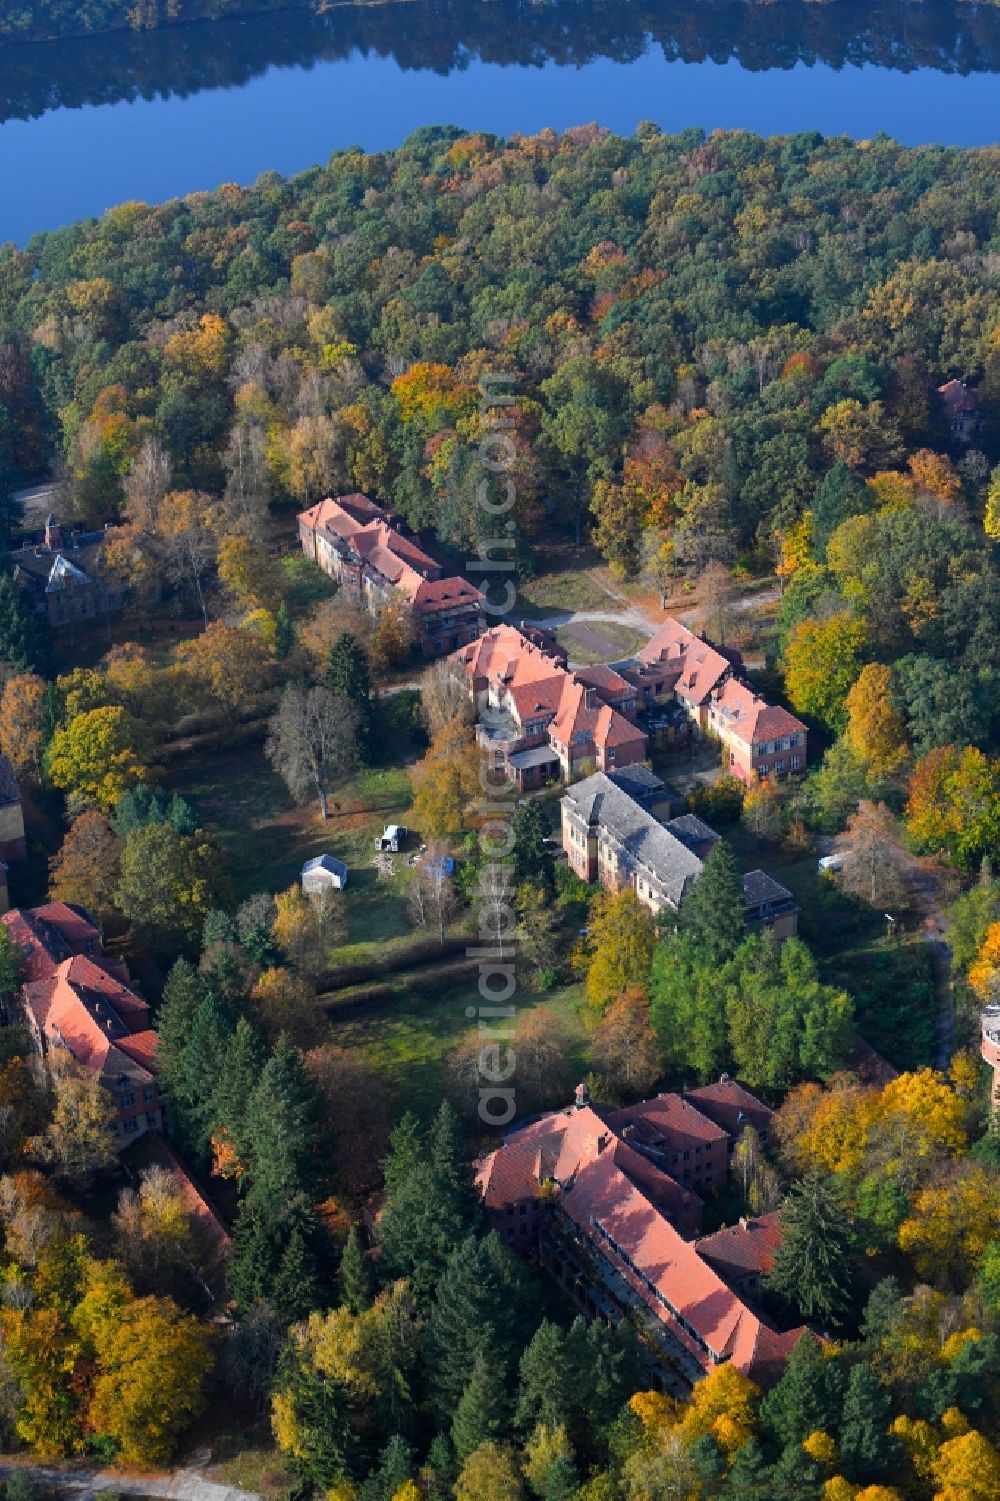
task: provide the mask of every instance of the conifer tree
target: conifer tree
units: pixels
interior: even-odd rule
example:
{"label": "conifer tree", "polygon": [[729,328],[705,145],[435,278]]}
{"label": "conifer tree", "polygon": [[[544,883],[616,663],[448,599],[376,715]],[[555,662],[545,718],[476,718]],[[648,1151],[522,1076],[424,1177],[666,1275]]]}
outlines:
{"label": "conifer tree", "polygon": [[511,819],[512,859],[515,868],[514,885],[519,886],[525,883],[540,886],[550,902],[555,896],[555,864],[553,856],[545,841],[549,834],[549,827],[541,802],[530,800],[516,807]]}
{"label": "conifer tree", "polygon": [[296,1225],[289,1235],[280,1256],[270,1294],[270,1300],[277,1311],[291,1323],[302,1319],[321,1304],[321,1285],[316,1259],[300,1226]]}
{"label": "conifer tree", "polygon": [[577,1406],[576,1379],[579,1373],[574,1369],[567,1347],[567,1338],[562,1329],[546,1319],[538,1327],[521,1357],[519,1367],[520,1381],[516,1412],[516,1424],[521,1433],[528,1434],[540,1423],[552,1429],[562,1426],[571,1429],[571,1418]]}
{"label": "conifer tree", "polygon": [[679,931],[690,936],[699,954],[715,964],[722,964],[732,957],[744,935],[742,883],[731,852],[721,840],[706,858],[700,875],[683,897],[679,913]]}
{"label": "conifer tree", "polygon": [[225,1050],[215,1098],[213,1130],[226,1138],[235,1154],[237,1163],[244,1166],[250,1156],[250,1144],[247,1139],[246,1120],[248,1104],[265,1068],[267,1056],[263,1039],[248,1019],[241,1017]]}
{"label": "conifer tree", "polygon": [[372,1280],[368,1263],[357,1227],[352,1225],[347,1237],[342,1255],[339,1273],[339,1287],[341,1303],[357,1316],[370,1306],[372,1295]]}
{"label": "conifer tree", "polygon": [[3,571],[0,575],[0,662],[8,664],[18,672],[37,672],[43,675],[48,664],[48,644],[45,631],[26,594],[18,585],[10,573]]}
{"label": "conifer tree", "polygon": [[721,1501],[773,1501],[771,1480],[768,1466],[756,1440],[750,1439],[735,1455],[725,1484],[720,1493]]}
{"label": "conifer tree", "polygon": [[842,1403],[844,1379],[840,1365],[825,1358],[818,1340],[808,1331],[797,1343],[790,1356],[781,1379],[766,1397],[761,1410],[762,1424],[771,1433],[780,1449],[801,1444],[810,1433],[817,1431],[832,1433],[836,1428]]}
{"label": "conifer tree", "polygon": [[319,1178],[318,1149],[318,1103],[315,1091],[305,1072],[301,1056],[284,1034],[265,1066],[247,1104],[244,1120],[248,1159],[245,1191],[278,1215],[296,1194],[311,1192]]}
{"label": "conifer tree", "polygon": [[494,1232],[481,1240],[471,1235],[455,1247],[439,1280],[427,1327],[427,1350],[432,1404],[441,1419],[452,1419],[470,1377],[477,1353],[487,1352],[496,1369],[507,1376],[526,1336],[526,1321],[530,1314],[521,1267]]}
{"label": "conifer tree", "polygon": [[508,1400],[504,1374],[488,1353],[481,1351],[475,1357],[469,1378],[455,1411],[451,1434],[454,1451],[459,1463],[463,1464],[470,1454],[487,1440],[503,1438],[507,1425]]}
{"label": "conifer tree", "polygon": [[275,619],[275,655],[279,661],[285,660],[294,648],[296,637],[295,629],[286,603],[282,601],[277,611]]}
{"label": "conifer tree", "polygon": [[345,700],[355,708],[358,716],[356,742],[358,757],[363,761],[367,760],[371,752],[372,712],[370,672],[366,653],[355,637],[348,632],[342,632],[330,649],[323,683],[334,696]]}
{"label": "conifer tree", "polygon": [[441,1183],[451,1194],[456,1211],[471,1225],[478,1206],[478,1196],[473,1188],[469,1160],[469,1151],[464,1138],[458,1113],[446,1099],[441,1105],[429,1129],[428,1144],[430,1161]]}
{"label": "conifer tree", "polygon": [[195,1011],[176,1066],[167,1080],[174,1121],[179,1136],[188,1149],[202,1160],[206,1158],[214,1121],[215,1095],[231,1033],[231,1019],[211,995],[203,997]]}
{"label": "conifer tree", "polygon": [[816,1319],[834,1329],[840,1325],[850,1304],[851,1273],[848,1223],[839,1190],[834,1181],[820,1173],[811,1173],[790,1191],[780,1210],[782,1241],[764,1286],[785,1300],[806,1320]]}
{"label": "conifer tree", "polygon": [[363,1488],[363,1501],[391,1501],[414,1475],[414,1454],[411,1447],[401,1435],[394,1434],[381,1452],[377,1469],[373,1471]]}
{"label": "conifer tree", "polygon": [[903,1458],[898,1439],[888,1432],[892,1419],[891,1397],[866,1364],[860,1362],[851,1370],[847,1383],[841,1419],[839,1446],[842,1470],[848,1479],[859,1484],[888,1480],[899,1473]]}
{"label": "conifer tree", "polygon": [[335,1378],[319,1371],[311,1359],[290,1343],[286,1347],[279,1366],[276,1387],[295,1430],[295,1446],[287,1458],[294,1472],[316,1490],[330,1493],[335,1482],[357,1473],[358,1447],[349,1419],[349,1402],[344,1386]]}

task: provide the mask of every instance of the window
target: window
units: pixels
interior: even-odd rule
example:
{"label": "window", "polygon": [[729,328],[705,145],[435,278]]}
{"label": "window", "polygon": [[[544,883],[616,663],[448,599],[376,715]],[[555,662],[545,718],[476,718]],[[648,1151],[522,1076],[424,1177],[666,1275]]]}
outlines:
{"label": "window", "polygon": [[131,1107],[134,1103],[134,1092],[127,1092],[122,1094],[120,1104],[122,1109]]}
{"label": "window", "polygon": [[784,762],[781,757],[774,762],[774,769],[776,773],[782,773],[784,770]]}
{"label": "window", "polygon": [[123,1122],[125,1133],[135,1132],[138,1128],[138,1121],[136,1117],[129,1117]]}
{"label": "window", "polygon": [[801,757],[797,754],[793,754],[790,759],[790,770],[795,771],[799,769],[801,764]]}
{"label": "window", "polygon": [[157,1117],[155,1112],[147,1112],[146,1119],[147,1126],[154,1127],[157,1122]]}
{"label": "window", "polygon": [[151,1102],[155,1097],[155,1089],[151,1086],[146,1086],[143,1091],[143,1098],[144,1102]]}

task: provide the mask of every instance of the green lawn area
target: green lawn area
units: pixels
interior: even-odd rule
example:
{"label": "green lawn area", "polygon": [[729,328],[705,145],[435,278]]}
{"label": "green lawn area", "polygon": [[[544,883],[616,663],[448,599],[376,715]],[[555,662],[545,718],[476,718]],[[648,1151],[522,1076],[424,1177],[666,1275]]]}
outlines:
{"label": "green lawn area", "polygon": [[233,751],[190,756],[175,767],[171,789],[179,791],[194,807],[202,825],[217,837],[225,850],[238,901],[256,890],[284,890],[297,878],[304,861],[325,851],[349,864],[349,884],[345,895],[351,943],[379,943],[409,932],[402,893],[405,882],[405,861],[397,860],[397,871],[391,880],[378,879],[372,864],[374,838],[388,822],[401,821],[412,800],[409,779],[403,768],[365,768],[337,791],[332,801],[332,815],[324,824],[314,805],[297,808],[258,746]]}
{"label": "green lawn area", "polygon": [[[556,632],[557,639],[573,664],[588,664],[618,661],[637,652],[649,640],[647,635],[628,626],[602,621],[578,625],[570,625],[559,627]],[[592,637],[601,637],[606,646],[600,647]]]}
{"label": "green lawn area", "polygon": [[577,549],[561,542],[547,545],[537,545],[533,548],[537,571],[534,576],[519,584],[515,613],[533,618],[544,618],[549,615],[576,610],[621,608],[621,601],[604,587],[595,573],[604,562],[594,549]]}
{"label": "green lawn area", "polygon": [[[445,1060],[473,1025],[465,1010],[482,1005],[477,987],[464,979],[437,995],[426,996],[408,988],[402,978],[394,1000],[375,1004],[361,1016],[331,1021],[328,1040],[336,1046],[360,1050],[366,1063],[385,1081],[395,1114],[408,1107],[424,1117],[436,1111],[444,1094]],[[586,1037],[579,1013],[583,992],[583,984],[575,983],[541,994],[534,992],[517,993],[512,1001],[520,1015],[537,1007],[552,1013],[560,1021],[566,1036],[566,1055],[578,1074],[586,1071]]]}
{"label": "green lawn area", "polygon": [[857,1028],[865,1039],[899,1069],[923,1066],[933,1060],[935,1004],[931,956],[921,928],[901,913],[893,937],[888,936],[884,914],[842,895],[832,880],[818,874],[816,852],[791,851],[769,843],[762,846],[740,824],[720,829],[742,870],[762,868],[792,891],[800,907],[799,934],[817,956],[824,981],[846,989],[855,997]]}

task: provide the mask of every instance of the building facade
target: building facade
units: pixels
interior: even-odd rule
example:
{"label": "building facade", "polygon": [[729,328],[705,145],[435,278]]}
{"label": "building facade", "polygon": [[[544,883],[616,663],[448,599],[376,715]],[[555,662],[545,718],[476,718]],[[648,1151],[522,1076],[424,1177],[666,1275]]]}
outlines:
{"label": "building facade", "polygon": [[[643,1339],[667,1389],[680,1395],[718,1365],[730,1362],[766,1389],[777,1381],[804,1328],[780,1329],[766,1318],[755,1300],[761,1278],[781,1238],[776,1216],[699,1239],[703,1196],[724,1188],[736,1136],[700,1107],[694,1095],[665,1094],[620,1111],[594,1105],[581,1085],[573,1109],[554,1112],[509,1133],[501,1147],[478,1163],[477,1183],[492,1225],[512,1248],[533,1254],[588,1316],[615,1322],[626,1317]],[[728,1098],[736,1122],[748,1092],[725,1078],[714,1087],[716,1105]],[[756,1117],[771,1122],[768,1108],[754,1099]]]}
{"label": "building facade", "polygon": [[478,637],[484,625],[482,592],[459,576],[443,577],[440,565],[412,538],[396,529],[383,509],[361,493],[321,501],[297,517],[302,551],[373,615],[389,605],[403,603],[411,612],[424,656],[443,656]]}
{"label": "building facade", "polygon": [[19,1002],[37,1053],[58,1062],[61,1056],[99,1080],[114,1102],[113,1134],[119,1151],[149,1131],[162,1129],[162,1108],[156,1076],[157,1037],[150,1025],[150,1007],[129,986],[126,967],[102,955],[99,932],[83,909],[57,901],[35,909],[14,909],[1,919],[19,955],[23,982]]}
{"label": "building facade", "polygon": [[477,712],[477,743],[488,753],[493,768],[525,790],[555,780],[569,781],[596,768],[609,772],[644,761],[647,750],[646,734],[614,703],[624,695],[634,713],[634,698],[627,684],[613,672],[606,677],[570,672],[562,656],[551,651],[546,643],[514,626],[504,625],[492,628],[450,658],[456,673],[463,677]]}
{"label": "building facade", "polygon": [[679,705],[692,731],[712,735],[725,746],[727,770],[746,784],[766,776],[781,777],[804,770],[807,758],[808,727],[782,707],[770,705],[738,676],[743,664],[738,652],[718,649],[671,617],[665,622],[630,664],[622,664],[615,670],[633,686],[639,711],[670,703]]}
{"label": "building facade", "polygon": [[[689,814],[662,821],[633,796],[625,779],[596,773],[568,788],[561,800],[561,840],[571,869],[583,880],[615,892],[629,887],[651,912],[679,908],[687,891],[701,874],[705,858],[719,838],[701,819]],[[748,927],[768,927],[782,940],[797,933],[798,908],[791,893],[763,871],[755,869],[743,877],[744,919]]]}

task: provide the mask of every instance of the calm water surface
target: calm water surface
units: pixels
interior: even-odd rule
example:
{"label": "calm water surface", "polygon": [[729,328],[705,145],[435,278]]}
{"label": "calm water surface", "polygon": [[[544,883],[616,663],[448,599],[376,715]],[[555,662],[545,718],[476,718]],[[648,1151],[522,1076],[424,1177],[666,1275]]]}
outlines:
{"label": "calm water surface", "polygon": [[228,181],[247,183],[267,169],[293,174],[351,143],[370,149],[394,147],[421,124],[446,123],[509,134],[594,120],[624,133],[646,118],[671,131],[693,125],[749,128],[764,133],[810,130],[865,138],[884,131],[907,143],[984,144],[1000,140],[1000,9],[958,4],[776,4],[762,8],[749,3],[612,4],[567,0],[538,5],[519,0],[414,0],[408,4],[341,10],[321,18],[300,13],[182,28],[144,38],[122,35],[44,46],[0,48],[0,239],[19,242],[127,199],[161,200]]}

